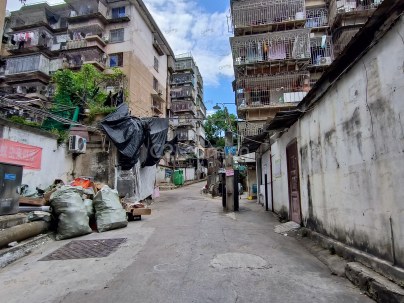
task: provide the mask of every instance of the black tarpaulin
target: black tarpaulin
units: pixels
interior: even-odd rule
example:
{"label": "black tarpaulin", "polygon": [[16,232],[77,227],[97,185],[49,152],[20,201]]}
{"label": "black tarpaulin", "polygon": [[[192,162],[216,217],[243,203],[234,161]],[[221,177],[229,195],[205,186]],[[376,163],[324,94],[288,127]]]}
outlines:
{"label": "black tarpaulin", "polygon": [[[148,166],[152,166],[158,163],[163,155],[168,132],[169,124],[168,119],[156,118],[145,118],[141,119],[130,116],[128,107],[125,103],[118,107],[116,111],[107,116],[101,123],[103,129],[119,151],[119,155],[118,162],[123,170],[130,170],[140,159],[143,167]],[[142,157],[140,151],[143,150]]]}
{"label": "black tarpaulin", "polygon": [[119,165],[125,170],[131,169],[136,164],[139,159],[140,153],[140,148],[144,142],[145,134],[143,123],[141,119],[130,116],[128,106],[125,104],[121,104],[114,113],[109,114],[101,123],[103,129],[119,151]]}
{"label": "black tarpaulin", "polygon": [[168,133],[169,123],[168,119],[156,118],[143,118],[142,120],[146,126],[147,130],[145,136],[145,144],[147,152],[146,158],[142,160],[142,167],[156,165],[160,160],[164,153],[165,145],[167,138]]}

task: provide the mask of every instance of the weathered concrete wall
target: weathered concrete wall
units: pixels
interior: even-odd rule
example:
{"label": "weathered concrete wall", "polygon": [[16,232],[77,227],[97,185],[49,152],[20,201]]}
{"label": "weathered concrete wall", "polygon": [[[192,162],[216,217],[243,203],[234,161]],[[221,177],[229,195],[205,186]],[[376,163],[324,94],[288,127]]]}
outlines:
{"label": "weathered concrete wall", "polygon": [[[3,35],[4,28],[4,24],[6,11],[7,0],[0,0],[0,34]],[[0,43],[0,51],[2,47],[2,43]]]}
{"label": "weathered concrete wall", "polygon": [[43,188],[53,184],[55,179],[61,179],[65,182],[70,181],[73,168],[72,156],[67,153],[66,145],[58,146],[57,143],[57,138],[53,135],[49,133],[29,127],[0,120],[0,128],[3,128],[0,132],[0,137],[13,141],[42,148],[42,155],[41,170],[34,170],[24,169],[22,183],[27,184],[34,188],[37,187]]}
{"label": "weathered concrete wall", "polygon": [[[295,124],[287,131],[271,146],[272,162],[273,184],[273,197],[274,209],[281,217],[285,218],[289,218],[289,195],[288,178],[287,169],[286,146],[292,141],[297,138],[298,146],[300,142],[299,125]],[[301,162],[299,159],[299,165]]]}
{"label": "weathered concrete wall", "polygon": [[[274,158],[281,157],[282,175],[274,185],[274,198],[277,209],[288,208],[286,162],[285,158],[287,145],[293,137],[298,137],[302,210],[304,224],[313,229],[348,244],[387,260],[393,261],[393,249],[396,256],[396,264],[404,268],[404,192],[401,187],[404,182],[403,164],[404,160],[404,104],[403,100],[404,92],[404,50],[402,37],[404,33],[404,23],[402,19],[350,70],[325,94],[319,104],[309,112],[273,145]],[[393,230],[395,244],[393,248],[391,230]]]}

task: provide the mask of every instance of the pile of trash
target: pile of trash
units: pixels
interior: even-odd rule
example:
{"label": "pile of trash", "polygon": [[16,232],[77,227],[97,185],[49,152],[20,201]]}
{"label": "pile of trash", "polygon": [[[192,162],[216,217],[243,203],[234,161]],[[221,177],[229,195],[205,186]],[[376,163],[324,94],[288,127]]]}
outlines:
{"label": "pile of trash", "polygon": [[41,221],[51,222],[57,232],[56,236],[56,240],[63,240],[88,234],[95,230],[102,232],[127,227],[128,223],[126,211],[122,205],[117,191],[110,188],[109,186],[93,182],[88,178],[77,178],[68,185],[64,185],[60,180],[55,180],[54,184],[45,190],[37,190],[36,193],[27,191],[27,186],[20,193],[30,193],[30,196],[22,196],[20,200],[20,212],[29,212],[28,217],[29,221]]}

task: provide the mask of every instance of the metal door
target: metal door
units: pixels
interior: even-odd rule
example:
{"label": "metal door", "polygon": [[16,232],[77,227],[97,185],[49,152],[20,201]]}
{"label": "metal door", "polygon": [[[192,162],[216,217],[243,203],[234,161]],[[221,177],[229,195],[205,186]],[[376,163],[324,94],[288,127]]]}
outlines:
{"label": "metal door", "polygon": [[297,223],[301,224],[302,220],[301,212],[300,191],[299,169],[297,141],[290,143],[286,149],[287,159],[288,184],[289,192],[290,216],[291,220]]}
{"label": "metal door", "polygon": [[0,215],[9,215],[18,213],[19,207],[18,198],[19,200],[19,195],[17,191],[21,186],[23,167],[21,166],[3,163],[0,163]]}

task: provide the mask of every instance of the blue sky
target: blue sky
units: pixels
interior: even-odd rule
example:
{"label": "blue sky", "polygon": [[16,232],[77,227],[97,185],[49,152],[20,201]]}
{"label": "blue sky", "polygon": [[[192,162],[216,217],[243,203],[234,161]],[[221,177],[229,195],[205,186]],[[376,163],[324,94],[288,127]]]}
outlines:
{"label": "blue sky", "polygon": [[[231,83],[234,79],[229,38],[231,35],[228,30],[229,0],[143,0],[148,8],[176,54],[191,52],[196,60],[204,79],[204,86],[205,94],[204,99],[208,112],[212,112],[212,107],[217,103],[234,103],[234,96]],[[21,5],[18,0],[8,0],[7,10],[17,10]],[[226,105],[231,113],[235,113],[235,105]],[[58,3],[63,2],[59,0],[48,0],[48,4]],[[27,0],[27,4],[40,2],[37,0]]]}

